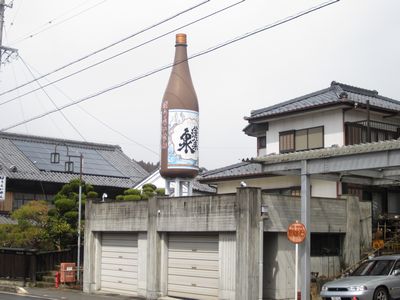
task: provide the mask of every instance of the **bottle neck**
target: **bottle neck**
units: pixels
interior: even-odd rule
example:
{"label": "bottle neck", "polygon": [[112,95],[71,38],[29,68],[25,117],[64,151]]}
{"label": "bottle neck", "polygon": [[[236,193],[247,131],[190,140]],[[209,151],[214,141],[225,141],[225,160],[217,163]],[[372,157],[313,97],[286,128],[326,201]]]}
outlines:
{"label": "bottle neck", "polygon": [[175,53],[173,70],[180,69],[185,69],[189,74],[190,77],[188,62],[187,61],[188,58],[187,55],[187,45],[185,44],[176,44],[175,49]]}

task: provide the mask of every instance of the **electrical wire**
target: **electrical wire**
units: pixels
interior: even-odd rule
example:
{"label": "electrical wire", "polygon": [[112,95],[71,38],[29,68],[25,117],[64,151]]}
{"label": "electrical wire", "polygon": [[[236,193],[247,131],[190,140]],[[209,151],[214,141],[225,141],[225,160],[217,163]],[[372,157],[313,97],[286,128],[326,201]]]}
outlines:
{"label": "electrical wire", "polygon": [[[18,44],[19,43],[27,39],[32,38],[54,27],[62,24],[86,12],[93,9],[98,6],[106,2],[108,0],[104,0],[91,6],[57,23],[53,23],[55,20],[64,15],[69,13],[71,11],[75,10],[76,8],[81,6],[85,4],[85,3],[81,4],[70,10],[60,15],[60,16],[50,20],[45,24],[41,26],[36,30],[32,31],[25,36],[10,43],[12,45]],[[44,27],[46,28],[40,30],[38,30],[43,27]]]}
{"label": "electrical wire", "polygon": [[206,0],[195,5],[177,13],[169,17],[150,26],[140,30],[130,35],[108,45],[77,59],[67,64],[57,68],[54,70],[25,83],[1,93],[0,92],[0,97],[8,93],[32,83],[45,77],[55,73],[77,63],[86,59],[92,56],[108,49],[129,39],[147,31],[154,28],[175,18],[200,6],[205,4],[211,0]]}
{"label": "electrical wire", "polygon": [[[138,142],[132,139],[123,133],[117,130],[106,123],[92,114],[80,105],[78,103],[77,107],[92,118],[107,128],[123,137],[129,141],[145,149],[154,154],[158,157],[159,153],[150,148],[145,145]],[[73,101],[69,95],[68,95],[61,89],[56,85],[52,86],[59,91],[62,95],[70,101],[72,102]],[[38,75],[40,75],[38,71],[30,65],[30,68],[34,70]],[[48,80],[47,78],[44,79]]]}
{"label": "electrical wire", "polygon": [[[48,117],[56,130],[58,131],[60,136],[64,136],[64,132],[63,131],[58,124],[54,119],[52,115],[49,115]],[[34,96],[36,99],[38,103],[39,103],[43,110],[46,109],[42,102],[42,100],[38,97],[36,93],[35,92]],[[26,68],[25,65],[23,71],[22,69],[22,74],[23,74],[26,81],[28,77],[26,73]],[[23,63],[18,60],[21,64]]]}
{"label": "electrical wire", "polygon": [[[170,34],[211,17],[218,14],[246,1],[247,0],[242,0],[237,2],[230,5],[224,7],[212,13],[197,19],[186,24],[175,28],[169,31],[130,48],[116,54],[100,61],[78,70],[74,72],[59,78],[42,86],[46,87],[64,80],[83,72],[104,63],[136,49],[155,41]],[[40,87],[35,89],[31,90],[0,103],[0,106],[4,105],[15,100],[28,95],[36,91],[40,90]]]}
{"label": "electrical wire", "polygon": [[8,130],[29,122],[39,119],[55,112],[99,96],[106,93],[122,87],[129,84],[157,73],[170,68],[175,65],[191,59],[196,58],[215,51],[221,48],[225,47],[229,45],[237,42],[264,31],[286,23],[308,14],[321,9],[327,6],[331,5],[340,1],[341,0],[331,0],[318,5],[311,8],[307,10],[303,11],[270,24],[259,28],[252,31],[236,37],[232,39],[216,45],[205,50],[199,52],[187,58],[187,60],[169,64],[158,68],[141,75],[133,78],[126,81],[102,90],[93,94],[87,96],[62,106],[57,109],[46,112],[33,117],[25,121],[19,122],[7,127],[0,129],[0,132]]}
{"label": "electrical wire", "polygon": [[[18,101],[21,112],[22,117],[25,121],[25,114],[23,106],[21,101]],[[11,68],[13,73],[14,80],[17,84],[17,78],[14,66],[15,65],[11,64]],[[27,124],[24,124],[25,130],[28,135],[29,133],[29,132]]]}
{"label": "electrical wire", "polygon": [[[86,140],[82,134],[80,132],[76,126],[70,121],[62,110],[58,110],[61,114],[62,116],[70,125],[78,134],[85,142]],[[37,83],[43,92],[52,103],[55,107],[57,110],[58,108],[58,106],[46,91],[41,85],[38,80]],[[34,76],[34,75],[32,71],[28,65],[22,57],[20,57],[21,60],[33,78]]]}

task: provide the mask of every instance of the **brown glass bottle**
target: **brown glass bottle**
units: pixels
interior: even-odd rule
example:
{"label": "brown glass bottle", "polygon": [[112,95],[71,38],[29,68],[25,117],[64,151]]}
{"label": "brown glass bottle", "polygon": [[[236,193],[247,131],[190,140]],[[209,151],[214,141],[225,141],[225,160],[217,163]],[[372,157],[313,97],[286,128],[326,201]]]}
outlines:
{"label": "brown glass bottle", "polygon": [[187,53],[186,34],[177,34],[176,39],[174,65],[172,69],[168,84],[163,97],[161,108],[162,119],[161,140],[161,164],[160,173],[163,178],[193,178],[198,175],[199,165],[198,145],[199,121],[199,110],[197,98],[192,82],[187,59]]}

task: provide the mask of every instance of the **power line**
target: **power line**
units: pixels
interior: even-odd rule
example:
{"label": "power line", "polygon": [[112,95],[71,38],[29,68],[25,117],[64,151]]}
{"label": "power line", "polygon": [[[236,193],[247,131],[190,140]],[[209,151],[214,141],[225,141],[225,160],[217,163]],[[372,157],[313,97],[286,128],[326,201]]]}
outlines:
{"label": "power line", "polygon": [[[21,101],[17,101],[19,102],[19,105],[21,112],[22,117],[25,121],[25,115],[22,103]],[[14,66],[15,65],[11,64],[11,70],[12,68],[15,83],[17,84],[17,78]],[[24,124],[25,126],[25,130],[28,135],[29,131],[28,128],[26,124]]]}
{"label": "power line", "polygon": [[[340,1],[341,0],[330,0],[332,1],[325,2],[319,5],[313,7],[309,9],[283,19],[277,21],[273,23],[244,34],[197,53],[187,58],[187,60],[202,56],[239,41],[264,31],[286,23],[308,14],[312,12],[316,11]],[[57,109],[46,112],[31,118],[25,121],[19,122],[13,125],[4,128],[0,130],[0,132],[8,130],[21,125],[41,118],[55,112],[88,100],[96,97],[129,84],[157,73],[170,68],[174,65],[181,63],[185,61],[180,61],[180,62],[168,64],[131,79],[100,91],[91,95],[87,96],[68,104],[64,105]]]}
{"label": "power line", "polygon": [[[78,134],[85,142],[86,140],[84,137],[77,128],[67,117],[62,110],[59,110],[62,116],[70,125]],[[43,92],[52,103],[54,106],[54,107],[58,109],[58,107],[54,101],[41,85],[38,80],[37,83]],[[22,57],[20,57],[21,60],[33,78],[34,76],[34,75],[32,71],[29,67],[28,65]]]}
{"label": "power line", "polygon": [[[123,133],[117,130],[106,123],[92,114],[84,108],[78,104],[78,108],[82,110],[85,113],[112,131],[120,135],[131,142],[141,147],[158,156],[159,156],[159,153],[150,148],[145,145],[138,142],[132,139]],[[66,98],[70,101],[74,101],[61,89],[56,85],[54,85],[54,89],[55,88]],[[39,76],[40,74],[34,67],[30,65],[30,68],[34,70]],[[47,78],[44,79],[48,80]]]}
{"label": "power line", "polygon": [[[48,117],[55,128],[57,129],[61,136],[64,136],[64,132],[63,131],[58,124],[54,119],[52,115],[49,115]],[[36,99],[38,103],[39,103],[43,110],[46,109],[42,101],[43,100],[39,98],[37,94],[34,94],[34,96]],[[22,71],[22,73],[24,76],[25,80],[27,80],[28,76],[27,78],[26,68],[25,67]],[[21,63],[22,65],[22,62]]]}
{"label": "power line", "polygon": [[66,68],[90,57],[112,47],[129,39],[147,31],[154,28],[175,18],[200,6],[210,1],[211,0],[206,0],[189,8],[179,12],[169,17],[150,26],[136,32],[130,35],[108,45],[73,61],[67,64],[57,68],[54,70],[25,83],[16,87],[1,93],[0,92],[0,97],[8,93],[23,87],[36,81]]}
{"label": "power line", "polygon": [[[212,13],[197,19],[186,24],[175,28],[167,32],[155,37],[148,40],[135,46],[123,51],[116,54],[100,61],[78,70],[74,72],[59,78],[53,81],[48,82],[47,84],[43,85],[43,87],[46,87],[64,80],[97,66],[115,58],[141,47],[157,40],[179,30],[204,20],[244,2],[245,0],[240,1],[232,4],[216,11]],[[40,87],[35,89],[31,90],[0,103],[0,106],[4,105],[22,97],[26,96],[36,91],[40,90]]]}
{"label": "power line", "polygon": [[[32,32],[26,35],[26,36],[16,40],[10,43],[12,45],[17,44],[27,39],[32,38],[54,27],[62,24],[98,6],[106,2],[108,0],[104,0],[91,6],[67,18],[57,23],[53,23],[55,20],[61,16],[66,14],[80,6],[84,5],[82,4],[81,4],[72,9],[71,9],[67,12],[64,13],[58,17],[52,19],[38,29],[45,27],[44,29],[36,31],[30,31]],[[44,26],[49,26],[47,27]]]}

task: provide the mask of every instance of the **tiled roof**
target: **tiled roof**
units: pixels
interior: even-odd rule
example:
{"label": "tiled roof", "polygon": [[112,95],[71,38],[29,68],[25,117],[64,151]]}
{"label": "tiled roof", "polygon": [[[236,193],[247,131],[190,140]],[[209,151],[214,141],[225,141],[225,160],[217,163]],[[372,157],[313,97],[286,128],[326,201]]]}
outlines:
{"label": "tiled roof", "polygon": [[[0,133],[0,172],[8,178],[14,179],[40,181],[62,183],[67,183],[72,179],[77,178],[78,174],[59,171],[43,170],[37,166],[36,161],[32,161],[16,144],[22,141],[27,145],[37,146],[35,147],[43,146],[52,147],[58,145],[67,145],[77,151],[91,151],[95,153],[97,159],[102,161],[117,174],[121,174],[121,176],[110,176],[106,173],[102,174],[100,169],[96,174],[86,174],[83,171],[83,180],[88,183],[97,186],[105,186],[127,188],[131,187],[137,182],[143,179],[148,173],[138,164],[124,154],[119,146],[59,139],[26,135],[7,133]],[[48,158],[50,161],[50,154]],[[83,164],[85,167],[85,160]]]}
{"label": "tiled roof", "polygon": [[390,140],[384,141],[339,147],[335,147],[313,150],[293,152],[293,153],[267,155],[262,157],[252,158],[242,162],[225,167],[209,171],[205,173],[201,176],[200,181],[205,182],[220,180],[228,180],[236,178],[241,178],[267,176],[269,175],[262,171],[262,165],[265,164],[283,163],[285,162],[324,158],[358,154],[391,150],[396,149],[400,149],[400,140]]}
{"label": "tiled roof", "polygon": [[282,154],[270,155],[254,158],[250,160],[258,162],[265,164],[269,164],[304,160],[324,158],[335,157],[347,155],[353,155],[357,154],[378,152],[397,149],[400,149],[400,140],[389,140],[377,142],[353,145],[338,147],[333,147],[314,150],[302,151],[295,152]]}
{"label": "tiled roof", "polygon": [[244,118],[250,121],[253,120],[267,118],[282,114],[310,109],[323,106],[339,104],[350,104],[355,103],[366,104],[368,99],[369,100],[371,108],[393,111],[400,111],[400,102],[396,100],[385,97],[379,95],[377,91],[364,89],[333,81],[330,87],[319,91],[268,107],[252,111],[250,117]]}
{"label": "tiled roof", "polygon": [[262,174],[262,164],[257,162],[241,162],[221,168],[213,170],[208,171],[200,175],[197,179],[201,182],[206,182],[215,180],[220,179],[229,179],[239,177],[248,177],[257,176]]}

